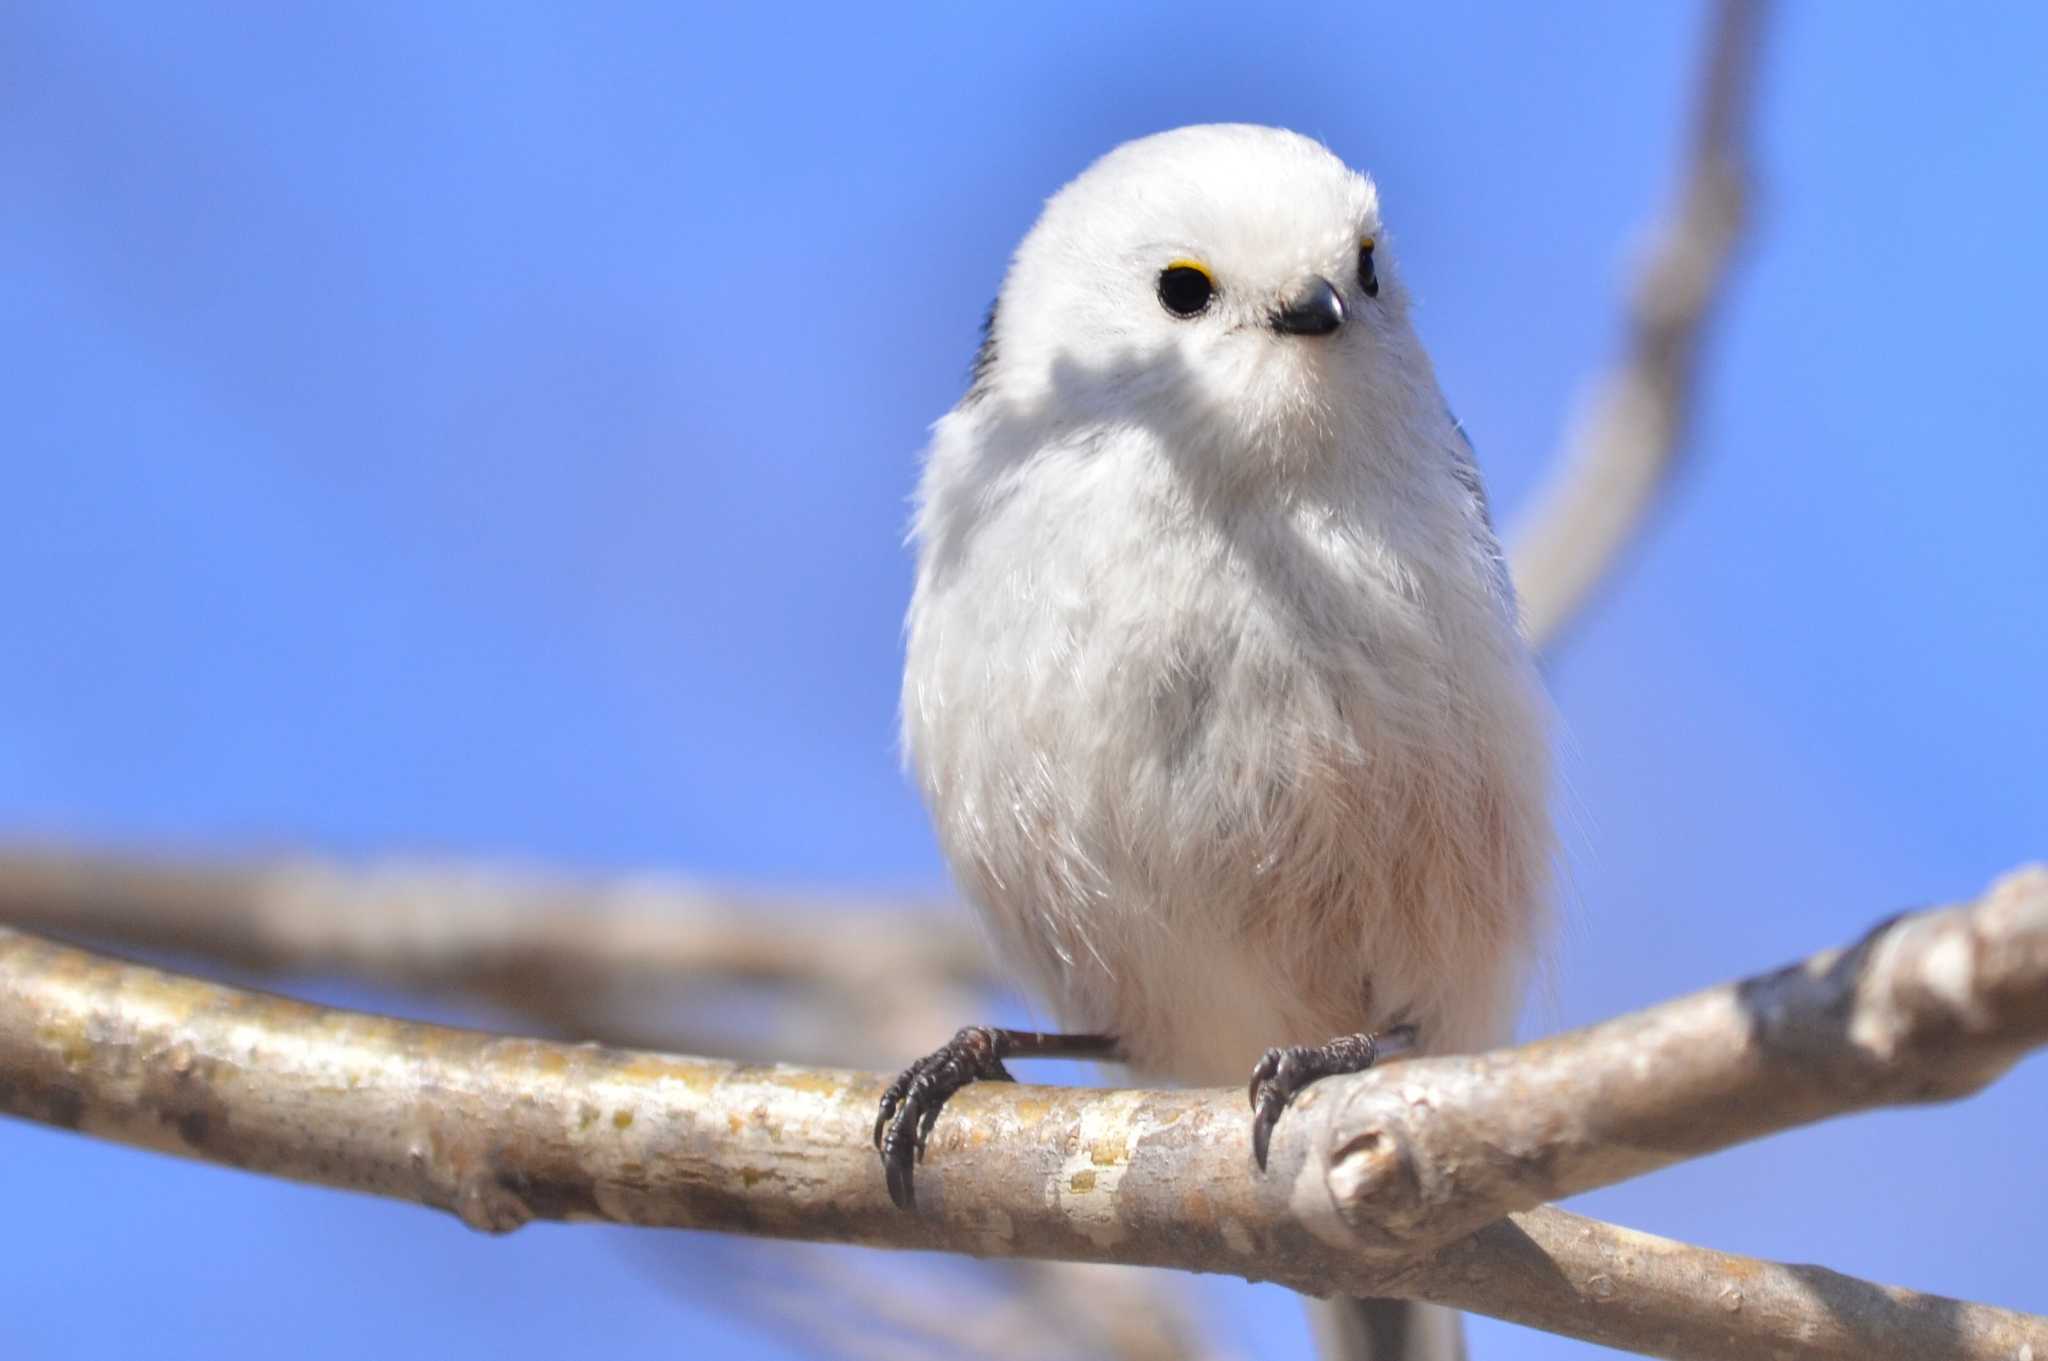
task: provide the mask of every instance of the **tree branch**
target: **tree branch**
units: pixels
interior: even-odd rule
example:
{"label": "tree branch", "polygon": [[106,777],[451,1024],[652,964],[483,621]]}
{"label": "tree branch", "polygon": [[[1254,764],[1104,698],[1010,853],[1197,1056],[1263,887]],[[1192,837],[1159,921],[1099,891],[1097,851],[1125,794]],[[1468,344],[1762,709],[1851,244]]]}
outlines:
{"label": "tree branch", "polygon": [[1975,904],[1893,918],[1850,948],[1514,1049],[1403,1065],[1376,1082],[1353,1084],[1330,1103],[1327,1174],[1338,1208],[1367,1250],[1398,1257],[1455,1240],[1510,1211],[1561,1199],[1778,1131],[1877,1106],[1955,1099],[1976,1092],[2048,1039],[2048,866],[2009,874]]}
{"label": "tree branch", "polygon": [[[254,971],[359,977],[443,996],[465,995],[513,1008],[566,1036],[673,1049],[685,1040],[728,1054],[804,1055],[852,1063],[923,1049],[974,1010],[967,998],[998,986],[981,941],[956,913],[819,897],[797,899],[708,888],[669,877],[640,876],[598,885],[538,874],[392,861],[354,869],[306,859],[217,862],[16,847],[0,851],[0,921],[64,938],[191,954]],[[773,1028],[753,1034],[706,1033],[663,1022],[662,998],[703,996],[713,984],[803,991],[807,1006],[764,1009]]]}
{"label": "tree branch", "polygon": [[1628,306],[1625,352],[1613,370],[1595,382],[1553,468],[1510,538],[1508,553],[1529,636],[1538,647],[1553,642],[1634,537],[1660,487],[1670,479],[1692,402],[1702,340],[1713,305],[1721,297],[1748,210],[1748,130],[1766,0],[1722,0],[1715,10],[1709,57],[1701,79],[1693,137],[1675,217],[1659,226]]}
{"label": "tree branch", "polygon": [[[230,864],[19,848],[0,853],[0,918],[41,931],[106,933],[138,945],[200,951],[218,959],[260,969],[340,970],[433,988],[535,977],[651,988],[706,974],[757,982],[828,980],[861,990],[905,967],[977,985],[993,980],[985,955],[971,933],[933,927],[937,912],[814,895],[787,897],[710,888],[669,877],[641,876],[599,885],[543,875],[394,861],[356,872],[303,858]],[[765,917],[773,931],[751,930],[747,921]]]}
{"label": "tree branch", "polygon": [[[1861,1357],[1915,1338],[1919,1357],[1988,1358],[2048,1347],[2048,1320],[1724,1256],[1539,1209],[1445,1246],[1418,1206],[1454,1227],[1837,1112],[1974,1091],[2048,1034],[2048,870],[2014,874],[1978,904],[1898,920],[1850,950],[1531,1046],[1509,1059],[1422,1059],[1312,1088],[1276,1134],[1268,1176],[1252,1174],[1241,1092],[1092,1091],[982,1083],[956,1096],[935,1133],[916,1215],[894,1212],[868,1143],[881,1077],[513,1040],[320,1008],[205,983],[0,931],[0,1110],[123,1142],[448,1209],[479,1229],[504,1231],[534,1218],[584,1218],[882,1246],[1232,1272],[1311,1292],[1419,1297],[1666,1357]],[[1421,1122],[1400,1115],[1407,1102],[1429,1108]],[[1623,1286],[1626,1309],[1599,1308]]]}
{"label": "tree branch", "polygon": [[[988,1013],[997,983],[979,939],[959,913],[824,900],[802,904],[645,876],[604,884],[529,873],[387,861],[356,869],[302,858],[265,862],[197,861],[21,847],[0,852],[0,921],[81,941],[171,952],[269,976],[347,976],[503,1006],[555,1035],[639,1047],[868,1066],[927,1049],[934,1039]],[[1020,1308],[1060,1319],[1062,1354],[1129,1361],[1209,1355],[1177,1282],[1146,1272],[1016,1259],[989,1277],[968,1338],[958,1305],[961,1273],[950,1273],[943,1290],[912,1288],[899,1269],[880,1279],[870,1259],[781,1252],[776,1276],[795,1274],[800,1287],[757,1279],[766,1259],[750,1255],[750,1278],[736,1299],[802,1295],[805,1307],[764,1311],[778,1328],[799,1330],[812,1346],[850,1355],[873,1354],[877,1329],[898,1349],[917,1342],[933,1355],[1012,1356],[1017,1332],[1006,1324]]]}
{"label": "tree branch", "polygon": [[1531,1327],[1646,1355],[1719,1361],[1871,1361],[1875,1358],[1911,1358],[1915,1361],[1999,1361],[2041,1356],[2048,1341],[2048,1319],[1871,1283],[1815,1266],[1781,1264],[1719,1252],[1546,1208],[1514,1215],[1431,1257],[1416,1277],[1417,1295],[1477,1312],[1490,1312],[1488,1301],[1503,1296],[1515,1301],[1514,1321]]}

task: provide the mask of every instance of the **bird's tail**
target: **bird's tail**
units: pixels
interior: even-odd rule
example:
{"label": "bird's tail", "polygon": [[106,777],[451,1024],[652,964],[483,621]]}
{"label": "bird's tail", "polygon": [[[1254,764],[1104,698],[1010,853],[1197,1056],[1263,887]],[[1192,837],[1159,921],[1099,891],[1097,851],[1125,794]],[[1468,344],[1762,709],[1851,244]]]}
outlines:
{"label": "bird's tail", "polygon": [[1411,1301],[1369,1298],[1335,1298],[1310,1302],[1311,1318],[1320,1361],[1465,1361],[1462,1322],[1457,1311]]}

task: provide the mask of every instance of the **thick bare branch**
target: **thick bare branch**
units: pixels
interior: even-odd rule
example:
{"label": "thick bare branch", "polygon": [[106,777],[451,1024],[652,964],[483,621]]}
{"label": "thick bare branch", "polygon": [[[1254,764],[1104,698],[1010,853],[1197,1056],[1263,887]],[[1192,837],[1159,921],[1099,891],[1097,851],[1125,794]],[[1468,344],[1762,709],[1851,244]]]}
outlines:
{"label": "thick bare branch", "polygon": [[1748,193],[1748,129],[1766,0],[1723,0],[1716,8],[1709,58],[1702,72],[1693,139],[1674,216],[1656,228],[1628,309],[1625,351],[1614,369],[1594,382],[1550,475],[1510,538],[1509,557],[1529,635],[1539,646],[1553,641],[1630,542],[1661,485],[1670,478],[1691,404],[1701,340],[1713,306],[1723,292],[1736,243],[1745,221]]}
{"label": "thick bare branch", "polygon": [[[1427,1059],[1312,1088],[1278,1133],[1266,1177],[1251,1174],[1241,1093],[1053,1090],[984,1083],[957,1096],[937,1128],[916,1215],[894,1212],[867,1142],[881,1078],[505,1039],[306,1006],[117,962],[0,932],[0,1110],[134,1144],[449,1209],[480,1229],[506,1230],[535,1217],[579,1218],[980,1254],[1177,1267],[1271,1279],[1308,1292],[1416,1296],[1669,1357],[1746,1357],[1762,1345],[1804,1359],[1866,1356],[1871,1336],[1927,1337],[1926,1357],[2009,1357],[2028,1345],[2048,1355],[2048,1321],[1710,1253],[1539,1210],[1445,1247],[1415,1229],[1417,1197],[1453,1219],[1607,1181],[1839,1110],[1962,1094],[1987,1080],[2048,1033],[2048,871],[2013,876],[1981,904],[1903,920],[1850,951],[1553,1040],[1496,1069],[1473,1060]],[[1419,1095],[1440,1137],[1391,1120],[1370,1091]],[[1602,1310],[1598,1301],[1623,1285],[1669,1307]],[[1445,1152],[1486,1166],[1473,1175],[1422,1160]],[[1763,1114],[1720,1121],[1707,1113],[1754,1100]],[[1701,1132],[1679,1128],[1688,1082]],[[1502,1112],[1504,1083],[1525,1114]],[[1600,1152],[1603,1140],[1648,1147]]]}
{"label": "thick bare branch", "polygon": [[1958,1098],[1979,1090],[2048,1038],[2048,867],[2010,874],[1976,904],[1895,918],[1853,947],[1511,1050],[1404,1065],[1375,1082],[1353,1084],[1331,1099],[1326,1146],[1335,1201],[1365,1247],[1399,1257],[1464,1236],[1505,1213],[1556,1200],[1781,1130],[1872,1107]]}
{"label": "thick bare branch", "polygon": [[[445,997],[462,994],[505,1007],[554,1035],[660,1049],[857,1064],[892,1062],[987,1014],[995,984],[979,940],[959,913],[851,902],[789,902],[645,877],[604,885],[520,872],[394,862],[355,868],[307,859],[232,862],[24,848],[0,852],[0,921],[81,940],[168,951],[270,975],[350,976]],[[852,1356],[878,1326],[899,1345],[916,1338],[949,1355],[1006,1355],[995,1343],[1020,1335],[1001,1325],[1017,1308],[1058,1309],[1067,1354],[1135,1359],[1206,1354],[1176,1283],[1143,1273],[1057,1262],[1014,1261],[973,1317],[978,1344],[962,1338],[956,1272],[943,1292],[910,1290],[900,1270],[881,1278],[832,1255],[782,1253],[778,1273],[800,1278],[807,1306],[776,1316],[818,1345]],[[773,1005],[731,1005],[735,988],[767,990]],[[747,1016],[743,1029],[721,1019],[722,1012]],[[749,1298],[771,1287],[751,1281]]]}

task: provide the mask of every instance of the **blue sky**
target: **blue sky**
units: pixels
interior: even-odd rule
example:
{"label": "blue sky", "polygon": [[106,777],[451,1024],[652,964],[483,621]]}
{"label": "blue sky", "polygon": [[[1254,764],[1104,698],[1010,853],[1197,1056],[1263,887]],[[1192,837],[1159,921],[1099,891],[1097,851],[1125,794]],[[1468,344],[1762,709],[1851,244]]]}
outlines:
{"label": "blue sky", "polygon": [[[908,559],[899,542],[923,429],[959,395],[982,310],[1043,197],[1118,140],[1191,121],[1268,121],[1315,134],[1376,175],[1441,375],[1511,521],[1587,376],[1613,351],[1629,253],[1669,189],[1702,22],[1697,5],[1316,6],[1282,19],[1218,5],[764,9],[665,6],[29,4],[0,15],[0,611],[0,834],[188,849],[436,852],[609,870],[656,865],[733,881],[939,891],[944,872],[892,749]],[[1571,885],[1551,996],[1532,1005],[1531,1029],[1582,1022],[1840,943],[1889,911],[1965,895],[2048,845],[2047,418],[2043,418],[2048,10],[1805,3],[1774,27],[1759,117],[1759,213],[1713,335],[1687,468],[1640,551],[1547,667],[1563,723]],[[238,1352],[546,1355],[596,1344],[684,1355],[793,1354],[690,1290],[720,1245],[575,1227],[486,1240],[422,1211],[180,1164],[11,1123],[0,1128],[0,1183],[15,1231],[0,1251],[0,1351],[43,1358]],[[1587,1198],[1584,1208],[1645,1229],[2039,1311],[2048,1075],[2036,1060],[1969,1105],[1863,1117],[1769,1141]],[[1241,1354],[1296,1355],[1303,1329],[1283,1294],[1219,1282],[1204,1294]],[[1591,1349],[1481,1323],[1480,1356],[1570,1357]]]}

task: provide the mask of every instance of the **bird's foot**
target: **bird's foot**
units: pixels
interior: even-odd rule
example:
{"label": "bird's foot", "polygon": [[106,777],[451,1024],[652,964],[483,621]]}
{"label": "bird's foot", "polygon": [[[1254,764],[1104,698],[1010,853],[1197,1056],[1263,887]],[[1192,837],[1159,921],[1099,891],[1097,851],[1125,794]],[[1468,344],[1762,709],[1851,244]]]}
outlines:
{"label": "bird's foot", "polygon": [[1383,1031],[1342,1036],[1319,1046],[1293,1046],[1268,1049],[1254,1067],[1247,1090],[1254,1114],[1252,1136],[1254,1159],[1261,1172],[1265,1169],[1271,1132],[1295,1095],[1320,1078],[1364,1071],[1380,1060],[1413,1052],[1417,1044],[1417,1028],[1411,1024],[1400,1024]]}
{"label": "bird's foot", "polygon": [[947,1044],[904,1069],[884,1093],[875,1127],[874,1143],[881,1156],[892,1201],[899,1209],[910,1209],[915,1203],[913,1168],[923,1157],[929,1135],[948,1097],[976,1080],[1014,1081],[1003,1063],[1005,1032],[988,1027],[970,1026],[962,1028]]}
{"label": "bird's foot", "polygon": [[903,1070],[883,1095],[873,1138],[882,1159],[892,1202],[901,1210],[915,1206],[913,1166],[924,1157],[927,1139],[945,1102],[955,1092],[977,1080],[1014,1081],[1002,1062],[1006,1058],[1033,1057],[1114,1060],[1122,1057],[1115,1036],[1096,1033],[1042,1033],[971,1025],[960,1030],[946,1045]]}

